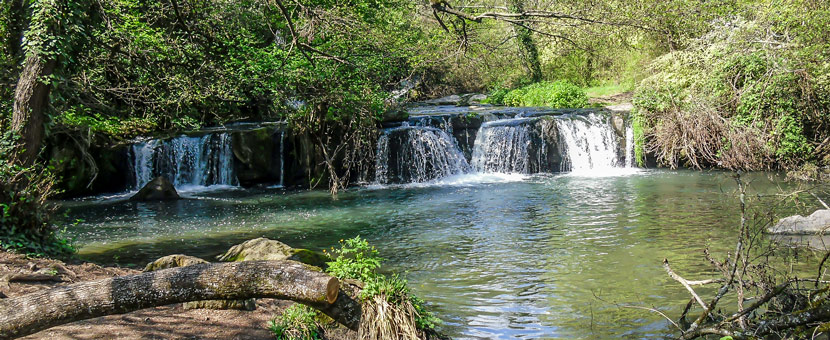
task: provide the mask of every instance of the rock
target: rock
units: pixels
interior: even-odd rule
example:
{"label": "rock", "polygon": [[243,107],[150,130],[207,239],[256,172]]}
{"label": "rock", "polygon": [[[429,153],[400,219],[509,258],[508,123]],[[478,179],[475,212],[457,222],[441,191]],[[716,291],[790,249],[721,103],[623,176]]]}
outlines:
{"label": "rock", "polygon": [[626,133],[626,129],[625,118],[621,115],[615,113],[611,115],[611,123],[614,130],[618,137],[625,138]]}
{"label": "rock", "polygon": [[409,114],[407,110],[403,107],[395,105],[388,109],[384,114],[382,118],[382,123],[395,122],[404,121],[409,118]]}
{"label": "rock", "polygon": [[162,257],[146,265],[143,271],[146,272],[172,268],[188,266],[190,265],[208,263],[208,262],[202,259],[196,257],[180,254],[175,254]]}
{"label": "rock", "polygon": [[249,261],[272,260],[291,260],[323,268],[327,267],[326,263],[328,259],[325,255],[310,250],[293,248],[281,242],[264,238],[256,238],[231,247],[227,252],[217,257],[220,261],[229,262]]}
{"label": "rock", "polygon": [[467,104],[470,105],[477,105],[483,103],[481,102],[485,100],[489,97],[488,96],[483,94],[471,94],[467,100]]}
{"label": "rock", "polygon": [[830,247],[830,235],[819,234],[803,235],[770,234],[770,239],[779,244],[795,248],[806,248],[812,250],[826,252]]}
{"label": "rock", "polygon": [[129,199],[133,201],[155,201],[176,200],[181,199],[172,183],[164,177],[160,176],[155,178],[148,183],[137,193]]}
{"label": "rock", "polygon": [[[186,302],[182,305],[185,310],[194,309],[211,309],[224,310],[228,309],[253,311],[256,308],[255,299],[247,299],[243,300],[207,300]],[[180,254],[175,254],[162,257],[146,265],[144,271],[147,272],[165,269],[188,266],[198,264],[209,263],[202,259],[191,256]]]}
{"label": "rock", "polygon": [[452,95],[436,99],[428,100],[422,103],[433,105],[461,105],[463,101],[462,97],[458,95]]}
{"label": "rock", "polygon": [[280,153],[281,145],[284,141],[284,132],[281,127],[265,127],[246,131],[236,131],[231,134],[231,144],[233,153],[236,160],[235,165],[236,175],[240,184],[246,187],[262,183],[280,183],[282,157]]}
{"label": "rock", "polygon": [[823,210],[818,210],[806,217],[798,215],[783,218],[777,223],[766,231],[772,234],[799,235],[824,233],[825,231],[830,230],[830,209],[821,209]]}

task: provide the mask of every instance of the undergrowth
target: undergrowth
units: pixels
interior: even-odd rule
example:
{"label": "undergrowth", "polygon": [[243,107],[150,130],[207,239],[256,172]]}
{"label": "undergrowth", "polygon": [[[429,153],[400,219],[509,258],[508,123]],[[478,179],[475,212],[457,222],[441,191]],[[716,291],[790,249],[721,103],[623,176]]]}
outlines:
{"label": "undergrowth", "polygon": [[317,321],[317,317],[319,312],[312,308],[301,304],[295,304],[284,310],[280,316],[269,322],[269,329],[275,336],[277,340],[314,340],[321,339],[321,326]]}
{"label": "undergrowth", "polygon": [[358,280],[365,284],[359,296],[364,308],[358,335],[362,339],[426,339],[436,334],[434,328],[442,322],[432,313],[428,311],[423,301],[412,294],[406,280],[397,275],[384,275],[379,272],[382,261],[376,248],[358,236],[351,239],[341,240],[339,249],[332,249],[330,256],[333,261],[329,262],[328,272],[337,278]]}
{"label": "undergrowth", "polygon": [[15,164],[14,160],[14,146],[15,138],[8,135],[0,137],[0,249],[22,253],[33,256],[62,256],[73,254],[75,250],[70,241],[62,237],[50,222],[50,217],[54,209],[46,200],[58,192],[54,189],[55,177],[50,168],[35,164],[27,167]]}
{"label": "undergrowth", "polygon": [[532,84],[509,91],[501,88],[493,90],[488,99],[488,103],[496,105],[519,106],[530,106],[560,108],[580,108],[588,106],[588,97],[583,89],[566,80],[549,82],[540,82]]}
{"label": "undergrowth", "polygon": [[641,82],[634,99],[647,148],[663,164],[671,167],[688,166],[699,168],[711,166],[739,170],[794,169],[810,161],[822,166],[830,161],[830,149],[825,144],[830,131],[830,106],[826,99],[830,93],[830,79],[826,75],[830,65],[818,54],[805,52],[800,48],[811,39],[788,26],[766,19],[749,20],[738,18],[713,23],[710,33],[695,40],[688,49],[667,54],[657,59],[652,66],[654,75]]}

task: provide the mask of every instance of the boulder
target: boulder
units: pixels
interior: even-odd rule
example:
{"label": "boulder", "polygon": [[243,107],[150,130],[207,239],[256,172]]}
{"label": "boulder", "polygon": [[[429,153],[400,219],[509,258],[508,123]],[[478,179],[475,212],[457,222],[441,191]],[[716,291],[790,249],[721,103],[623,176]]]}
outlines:
{"label": "boulder", "polygon": [[172,183],[164,177],[160,176],[155,178],[148,183],[137,193],[129,199],[133,201],[155,201],[176,200],[181,199]]}
{"label": "boulder", "polygon": [[488,96],[483,94],[471,94],[467,100],[467,104],[470,105],[476,105],[480,104],[488,98]]}
{"label": "boulder", "polygon": [[293,248],[281,242],[264,238],[257,238],[245,242],[232,247],[225,253],[217,257],[220,261],[227,262],[252,261],[269,260],[291,260],[322,268],[326,268],[326,263],[328,259],[325,255],[310,250]]}
{"label": "boulder", "polygon": [[830,209],[821,209],[823,210],[818,210],[806,217],[799,215],[792,216],[783,218],[777,223],[771,227],[769,227],[767,231],[772,234],[799,235],[824,233],[825,231],[830,230]]}
{"label": "boulder", "polygon": [[[186,302],[182,305],[185,310],[194,309],[216,309],[223,310],[227,309],[242,310],[246,310],[251,311],[255,309],[255,299],[247,299],[243,300],[207,300]],[[175,254],[162,257],[146,265],[144,271],[147,272],[165,269],[189,266],[191,265],[209,263],[202,259],[191,256],[180,254]]]}
{"label": "boulder", "polygon": [[175,254],[162,257],[146,265],[143,271],[146,272],[172,268],[188,266],[190,265],[208,263],[208,262],[202,259],[196,257],[180,254]]}
{"label": "boulder", "polygon": [[409,118],[409,113],[406,108],[399,105],[394,105],[389,108],[384,114],[381,123],[397,122],[404,121]]}

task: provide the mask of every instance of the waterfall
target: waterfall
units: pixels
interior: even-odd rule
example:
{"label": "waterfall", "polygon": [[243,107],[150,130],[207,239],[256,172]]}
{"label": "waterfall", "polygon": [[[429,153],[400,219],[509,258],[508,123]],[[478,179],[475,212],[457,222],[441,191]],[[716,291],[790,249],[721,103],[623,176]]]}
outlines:
{"label": "waterfall", "polygon": [[548,116],[541,118],[523,118],[507,119],[484,123],[478,132],[474,144],[471,165],[478,173],[509,173],[530,174],[542,172],[552,172],[560,170],[562,159],[562,152],[556,126]]}
{"label": "waterfall", "polygon": [[398,183],[412,183],[425,182],[435,179],[466,172],[469,166],[453,137],[444,130],[438,128],[419,126],[413,127],[405,125],[401,127],[385,129],[378,141],[376,156],[376,182],[381,184]]}
{"label": "waterfall", "polygon": [[233,167],[233,155],[229,133],[215,133],[197,137],[181,136],[166,140],[151,140],[147,142],[134,144],[131,148],[131,159],[135,189],[139,189],[156,176],[165,176],[178,188],[189,186],[227,185],[236,185],[237,182]]}
{"label": "waterfall", "polygon": [[625,141],[626,145],[625,158],[626,156],[625,163],[625,168],[632,168],[635,166],[634,137],[633,128],[630,124],[626,128],[626,132]]}
{"label": "waterfall", "polygon": [[133,144],[130,149],[131,163],[133,174],[133,178],[134,188],[138,189],[141,188],[149,182],[153,177],[153,158],[155,150],[160,144],[160,140],[151,140],[146,142]]}
{"label": "waterfall", "polygon": [[[501,121],[484,123],[476,136],[471,162],[474,169],[479,172],[514,173],[529,173],[529,156],[528,149],[532,140],[527,127],[519,124],[505,124]],[[512,119],[507,121],[519,123],[522,119]]]}
{"label": "waterfall", "polygon": [[618,151],[619,147],[616,135],[607,118],[592,113],[586,116],[571,115],[559,117],[556,121],[558,128],[566,149],[569,167],[562,169],[577,172],[589,170],[610,169],[618,167]]}

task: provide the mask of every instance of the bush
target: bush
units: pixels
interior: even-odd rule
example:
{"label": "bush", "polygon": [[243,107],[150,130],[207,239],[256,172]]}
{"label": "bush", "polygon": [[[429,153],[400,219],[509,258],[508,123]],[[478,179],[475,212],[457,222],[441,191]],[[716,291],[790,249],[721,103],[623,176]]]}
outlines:
{"label": "bush", "polygon": [[283,311],[281,315],[269,322],[269,328],[278,340],[316,340],[321,338],[321,328],[316,319],[319,313],[312,308],[301,304],[294,304]]}
{"label": "bush", "polygon": [[46,200],[57,193],[53,188],[56,179],[49,169],[36,165],[29,167],[24,167],[13,164],[14,144],[15,139],[7,135],[0,138],[0,248],[5,250],[16,251],[36,256],[59,256],[71,254],[75,252],[70,242],[59,235],[49,220],[53,210],[48,204]]}
{"label": "bush", "polygon": [[654,75],[642,81],[635,94],[634,104],[637,109],[642,134],[646,139],[645,148],[654,154],[662,164],[670,166],[719,167],[738,170],[793,169],[804,163],[824,158],[830,150],[818,148],[830,133],[827,122],[830,105],[823,99],[822,66],[827,64],[820,56],[808,55],[786,34],[777,34],[778,23],[736,19],[730,22],[713,23],[709,33],[691,43],[688,49],[671,53],[657,59],[652,65]]}
{"label": "bush", "polygon": [[342,279],[353,279],[365,282],[360,297],[363,302],[363,314],[360,328],[361,338],[378,339],[387,339],[405,335],[420,337],[419,334],[434,332],[434,328],[442,321],[426,309],[424,301],[411,294],[407,281],[397,275],[387,276],[379,273],[380,266],[383,259],[379,257],[378,251],[365,240],[357,236],[354,238],[340,241],[340,249],[332,249],[330,256],[334,261],[328,262],[328,273]]}
{"label": "bush", "polygon": [[588,106],[588,97],[583,89],[568,81],[557,81],[553,82],[540,82],[510,91],[504,95],[503,100],[504,105],[515,106],[542,106],[554,108],[580,108]]}

